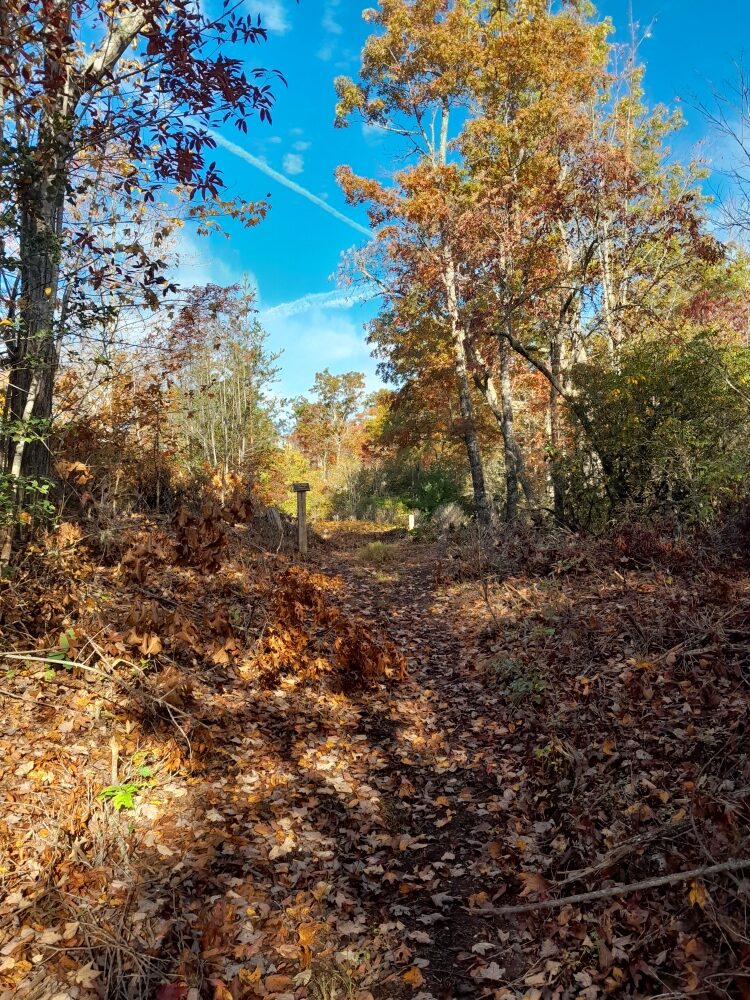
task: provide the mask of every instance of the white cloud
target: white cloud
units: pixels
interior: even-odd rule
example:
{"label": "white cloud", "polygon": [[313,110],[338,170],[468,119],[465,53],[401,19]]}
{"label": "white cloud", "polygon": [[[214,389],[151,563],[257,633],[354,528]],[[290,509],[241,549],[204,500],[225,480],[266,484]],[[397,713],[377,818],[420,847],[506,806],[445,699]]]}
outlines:
{"label": "white cloud", "polygon": [[326,0],[324,7],[322,26],[327,33],[332,34],[339,35],[343,33],[343,28],[340,23],[336,20],[337,11],[340,6],[341,0]]}
{"label": "white cloud", "polygon": [[316,53],[317,57],[323,61],[330,61],[333,57],[336,51],[336,45],[332,39],[343,34],[343,28],[337,19],[337,14],[342,0],[326,0],[323,11],[322,27],[328,38]]}
{"label": "white cloud", "polygon": [[310,141],[298,141],[293,144],[293,149],[298,152],[304,152],[310,149],[311,145]]}
{"label": "white cloud", "polygon": [[337,309],[349,309],[354,305],[371,299],[378,293],[375,286],[368,285],[364,287],[352,290],[333,290],[325,292],[310,293],[297,299],[273,307],[262,313],[261,317],[263,321],[270,319],[283,319],[313,311]]}
{"label": "white cloud", "polygon": [[362,322],[350,315],[332,313],[328,308],[314,308],[301,315],[284,316],[280,314],[273,316],[271,310],[260,316],[263,325],[270,335],[272,348],[284,350],[280,390],[285,396],[294,396],[308,391],[316,371],[328,368],[336,374],[354,370],[364,372],[368,387],[372,391],[381,384],[376,375],[376,363],[366,342]]}
{"label": "white cloud", "polygon": [[384,137],[384,133],[382,129],[375,125],[364,122],[361,125],[361,131],[363,139],[371,146],[381,145]]}
{"label": "white cloud", "polygon": [[296,153],[288,153],[284,155],[282,163],[284,172],[290,175],[297,175],[303,173],[304,169],[304,158],[300,155]]}
{"label": "white cloud", "polygon": [[212,130],[206,132],[223,148],[252,165],[277,182],[301,196],[324,211],[368,238],[372,235],[371,231],[328,204],[320,197],[274,169],[255,156],[236,144],[225,138],[219,133]]}
{"label": "white cloud", "polygon": [[169,278],[183,288],[199,285],[212,284],[227,286],[236,284],[241,285],[246,277],[256,296],[256,307],[260,307],[259,284],[255,273],[237,265],[236,261],[228,260],[223,245],[227,241],[221,236],[199,236],[187,224],[175,232],[168,252],[169,258],[175,258],[175,265],[170,270]]}
{"label": "white cloud", "polygon": [[[210,238],[195,235],[186,227],[182,227],[175,238],[175,243],[173,252],[176,258],[176,265],[170,276],[174,282],[183,288],[208,284],[229,285],[241,282],[243,274],[236,270],[219,254],[210,252]],[[251,283],[258,287],[254,277],[250,276]]]}
{"label": "white cloud", "polygon": [[274,33],[283,34],[289,31],[291,26],[288,17],[287,11],[282,0],[248,0],[248,7],[252,13],[260,15],[262,26]]}
{"label": "white cloud", "polygon": [[310,325],[303,334],[301,346],[308,352],[308,356],[319,357],[324,356],[328,362],[347,361],[358,359],[362,360],[367,349],[362,332],[354,323],[344,317],[329,317],[321,312],[314,312],[309,321]]}

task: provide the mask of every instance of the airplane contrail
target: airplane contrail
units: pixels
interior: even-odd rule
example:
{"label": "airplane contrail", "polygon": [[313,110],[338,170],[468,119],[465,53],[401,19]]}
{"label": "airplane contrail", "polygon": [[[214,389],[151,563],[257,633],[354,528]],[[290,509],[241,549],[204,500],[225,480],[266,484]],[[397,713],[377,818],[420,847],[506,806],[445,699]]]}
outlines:
{"label": "airplane contrail", "polygon": [[277,305],[261,312],[260,316],[262,320],[273,319],[283,319],[316,309],[344,309],[373,297],[377,290],[376,286],[368,286],[350,292],[337,290],[313,293],[301,297],[295,300]]}
{"label": "airplane contrail", "polygon": [[330,205],[323,199],[301,186],[270,166],[265,162],[211,129],[206,129],[207,134],[220,146],[258,169],[269,177],[296,193],[339,220],[369,238],[373,237],[372,232],[354,220],[348,217]]}

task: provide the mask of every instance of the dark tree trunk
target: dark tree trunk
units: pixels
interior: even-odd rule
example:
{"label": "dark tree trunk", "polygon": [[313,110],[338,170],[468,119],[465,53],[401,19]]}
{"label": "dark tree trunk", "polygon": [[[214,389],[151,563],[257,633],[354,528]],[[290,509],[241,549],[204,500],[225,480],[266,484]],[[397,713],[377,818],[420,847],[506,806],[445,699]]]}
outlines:
{"label": "dark tree trunk", "polygon": [[511,349],[505,338],[499,338],[499,391],[488,365],[476,348],[471,348],[475,371],[474,380],[497,421],[503,438],[506,482],[506,505],[505,518],[508,523],[513,523],[518,518],[519,502],[519,486],[523,489],[528,504],[532,511],[537,507],[534,492],[526,472],[524,457],[515,432],[512,385],[510,369]]}
{"label": "dark tree trunk", "polygon": [[[56,329],[56,305],[59,285],[64,208],[77,107],[82,94],[97,86],[113,68],[146,23],[147,14],[138,6],[113,23],[106,37],[78,68],[72,48],[61,50],[52,45],[45,48],[44,77],[48,106],[38,122],[36,145],[29,145],[20,132],[18,136],[17,201],[20,219],[19,241],[21,284],[18,336],[10,351],[9,384],[4,413],[6,420],[22,422],[29,411],[28,402],[32,386],[35,393],[31,415],[33,439],[22,444],[21,477],[49,478],[52,464],[49,443],[53,405],[53,395],[61,330]],[[18,465],[17,436],[10,434],[3,443],[6,473]],[[66,22],[55,26],[59,29],[70,28],[72,13],[71,4],[62,4],[56,14]],[[64,45],[72,44],[72,38],[67,38]]]}
{"label": "dark tree trunk", "polygon": [[459,400],[462,428],[470,470],[477,518],[482,524],[489,525],[493,522],[491,503],[487,492],[481,451],[477,434],[474,407],[471,396],[467,355],[466,333],[460,321],[456,291],[455,270],[451,255],[447,251],[444,256],[445,268],[444,272],[448,317],[450,324],[454,358],[454,366],[458,382]]}
{"label": "dark tree trunk", "polygon": [[484,524],[490,524],[492,520],[492,511],[486,487],[482,457],[477,435],[473,403],[471,398],[464,346],[458,342],[455,346],[457,375],[459,383],[459,399],[463,433],[471,475],[474,499],[478,520]]}
{"label": "dark tree trunk", "polygon": [[555,335],[550,342],[550,370],[553,376],[553,381],[550,385],[548,406],[549,420],[550,479],[552,490],[553,508],[556,521],[561,524],[565,524],[565,485],[560,463],[563,453],[563,442],[560,427],[561,414],[560,407],[560,395],[558,388],[562,381],[562,350],[559,335]]}
{"label": "dark tree trunk", "polygon": [[[62,226],[62,194],[58,177],[32,175],[22,209],[20,249],[21,269],[21,300],[19,320],[19,336],[12,350],[5,418],[16,423],[23,420],[32,386],[35,396],[31,410],[32,438],[24,444],[20,475],[33,478],[50,477],[51,463],[48,441],[52,412],[53,388],[57,362],[57,336],[55,328],[55,309],[59,280],[59,248]],[[6,471],[10,471],[17,444],[11,439],[5,447]]]}

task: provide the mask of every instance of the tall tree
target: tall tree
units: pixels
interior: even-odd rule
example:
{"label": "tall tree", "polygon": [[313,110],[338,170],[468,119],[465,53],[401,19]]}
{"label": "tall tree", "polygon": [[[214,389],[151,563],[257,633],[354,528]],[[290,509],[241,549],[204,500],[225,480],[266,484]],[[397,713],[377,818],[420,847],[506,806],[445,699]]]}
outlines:
{"label": "tall tree", "polygon": [[361,373],[351,372],[335,375],[326,369],[316,374],[312,389],[313,399],[301,397],[295,401],[293,439],[304,455],[320,469],[326,480],[330,465],[340,463],[347,437],[351,432],[353,418],[360,412],[365,396],[365,379]]}
{"label": "tall tree", "polygon": [[[469,113],[457,143],[463,166],[463,208],[454,214],[455,242],[463,270],[459,288],[476,380],[504,431],[508,516],[513,517],[518,484],[525,485],[524,459],[515,434],[511,349],[548,379],[547,431],[551,490],[555,515],[564,520],[564,483],[559,469],[566,445],[562,406],[571,405],[570,372],[600,342],[615,362],[625,340],[656,322],[666,322],[677,275],[687,275],[693,255],[713,256],[716,248],[702,227],[696,170],[669,163],[668,137],[680,121],[659,108],[650,113],[641,103],[640,72],[630,61],[624,77],[613,74],[608,22],[591,21],[586,4],[569,3],[553,8],[539,0],[503,5],[486,17],[477,36],[476,72],[471,76]],[[582,409],[573,405],[585,430],[592,430]]]}
{"label": "tall tree", "polygon": [[[53,0],[7,0],[0,8],[0,91],[3,228],[0,240],[5,340],[9,381],[4,418],[10,429],[6,452],[10,470],[41,477],[50,473],[49,428],[60,341],[65,332],[74,288],[60,269],[70,244],[93,245],[97,234],[85,225],[68,226],[70,208],[88,194],[102,171],[112,174],[114,195],[126,211],[144,200],[151,201],[162,186],[179,186],[190,199],[217,197],[222,181],[204,152],[214,144],[207,129],[230,120],[244,131],[249,114],[269,119],[272,97],[264,70],[247,71],[229,49],[233,43],[252,43],[265,38],[265,29],[230,6],[216,19],[194,0]],[[162,283],[159,259],[143,260],[144,280],[156,288]],[[23,421],[34,422],[34,438],[25,448]]]}
{"label": "tall tree", "polygon": [[178,430],[178,444],[188,466],[209,468],[225,480],[231,475],[254,475],[278,441],[278,416],[272,390],[277,378],[279,353],[270,351],[267,345],[268,336],[255,315],[253,292],[246,282],[242,286],[220,287],[208,286],[191,289],[167,337],[165,359],[172,400],[171,417]]}
{"label": "tall tree", "polygon": [[339,169],[338,179],[351,202],[369,202],[371,221],[378,227],[379,252],[369,257],[381,265],[375,276],[387,297],[397,300],[407,294],[414,283],[420,281],[431,290],[431,304],[439,317],[452,350],[455,381],[477,515],[486,524],[493,518],[472,399],[467,333],[461,316],[457,282],[457,263],[448,217],[434,191],[443,179],[449,184],[454,172],[451,162],[451,140],[459,126],[470,77],[474,70],[473,34],[477,4],[468,0],[453,3],[448,0],[382,0],[378,9],[364,13],[378,31],[368,39],[363,52],[359,83],[344,77],[337,80],[337,124],[344,125],[352,116],[359,116],[366,124],[398,136],[410,165],[398,173],[391,188],[356,176],[348,167]]}

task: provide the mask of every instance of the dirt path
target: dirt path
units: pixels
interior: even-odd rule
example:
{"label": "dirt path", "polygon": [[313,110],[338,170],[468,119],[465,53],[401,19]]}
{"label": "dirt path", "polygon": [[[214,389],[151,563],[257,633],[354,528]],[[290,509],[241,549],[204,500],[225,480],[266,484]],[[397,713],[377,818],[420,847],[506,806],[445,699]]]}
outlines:
{"label": "dirt path", "polygon": [[[494,989],[516,977],[523,963],[520,944],[510,939],[508,928],[493,915],[493,902],[506,891],[497,862],[498,804],[516,767],[512,735],[497,720],[497,700],[475,662],[476,635],[488,615],[480,600],[470,604],[464,592],[445,584],[446,545],[415,545],[408,539],[385,540],[385,550],[375,550],[383,563],[369,561],[362,537],[339,534],[316,561],[325,572],[345,580],[346,607],[389,634],[408,658],[409,680],[362,699],[363,716],[361,728],[371,747],[388,756],[389,768],[375,778],[392,840],[376,853],[382,883],[361,899],[366,910],[376,905],[379,919],[396,923],[404,938],[402,957],[425,978],[424,989],[436,997],[491,996]],[[379,995],[395,996],[393,984]]]}

